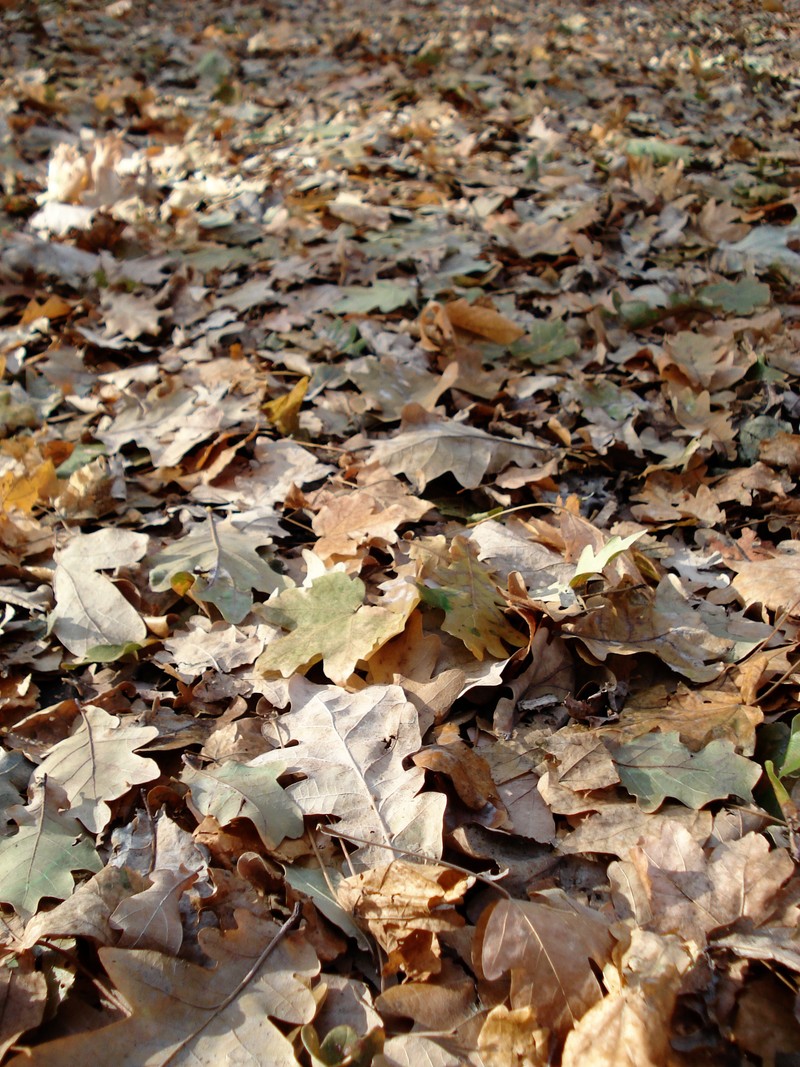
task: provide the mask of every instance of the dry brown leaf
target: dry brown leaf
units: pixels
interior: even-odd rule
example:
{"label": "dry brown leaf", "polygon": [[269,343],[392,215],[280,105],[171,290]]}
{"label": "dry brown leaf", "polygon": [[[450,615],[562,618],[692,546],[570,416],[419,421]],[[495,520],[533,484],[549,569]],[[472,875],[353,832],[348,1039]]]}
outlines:
{"label": "dry brown leaf", "polygon": [[408,981],[386,988],[375,1000],[375,1008],[384,1015],[411,1019],[421,1029],[446,1033],[456,1028],[473,1014],[475,1009],[475,982],[456,962],[444,957],[442,961],[440,972],[425,982]]}
{"label": "dry brown leaf", "polygon": [[454,907],[475,879],[452,868],[436,864],[425,865],[396,860],[384,866],[343,880],[337,887],[337,896],[340,904],[366,929],[374,936],[388,957],[383,973],[392,974],[402,969],[409,977],[422,980],[441,971],[441,954],[437,933],[462,927],[464,920]]}
{"label": "dry brown leaf", "polygon": [[110,917],[110,924],[121,931],[118,947],[141,949],[151,949],[176,956],[184,939],[179,907],[181,895],[197,880],[197,872],[180,869],[155,869],[149,877],[151,888],[128,897],[119,904]]}
{"label": "dry brown leaf", "polygon": [[[757,926],[766,922],[776,907],[775,895],[794,870],[791,859],[783,848],[771,850],[765,836],[751,832],[732,842],[721,842],[706,852],[683,824],[664,819],[656,832],[647,835],[630,851],[630,861],[616,866],[617,879],[625,878],[624,888],[619,880],[616,896],[621,894],[640,925],[664,934],[675,933],[702,946],[713,932],[741,920],[745,920]],[[642,913],[641,898],[646,898],[647,917]]]}
{"label": "dry brown leaf", "polygon": [[800,547],[795,542],[784,542],[781,551],[770,559],[750,561],[739,564],[732,584],[744,604],[748,606],[759,604],[772,612],[789,611],[797,615],[800,596]]}
{"label": "dry brown leaf", "polygon": [[523,337],[525,330],[494,309],[476,304],[470,304],[464,299],[448,302],[444,307],[444,312],[452,326],[480,336],[498,344],[509,345]]}
{"label": "dry brown leaf", "polygon": [[550,1063],[549,1048],[549,1031],[537,1026],[535,1010],[529,1007],[512,1009],[499,1005],[491,1010],[485,1021],[478,1038],[478,1048],[486,1067],[546,1067]]}
{"label": "dry brown leaf", "polygon": [[447,723],[436,732],[436,744],[426,746],[413,756],[414,764],[436,773],[443,774],[450,778],[461,801],[470,809],[477,812],[491,804],[498,808],[503,807],[486,761],[460,739],[457,726]]}
{"label": "dry brown leaf", "polygon": [[554,891],[546,894],[537,894],[532,901],[504,900],[496,905],[479,927],[479,961],[483,973],[490,982],[509,972],[511,980],[511,1007],[516,1008],[533,1008],[537,1025],[552,1031],[562,1039],[583,1015],[602,998],[603,990],[589,961],[602,968],[609,958],[612,940],[606,923],[599,914]]}
{"label": "dry brown leaf", "polygon": [[25,952],[16,956],[11,967],[7,964],[0,968],[0,1056],[4,1056],[17,1042],[21,1035],[39,1025],[44,1017],[48,991],[46,975],[37,969],[37,963],[32,952]]}

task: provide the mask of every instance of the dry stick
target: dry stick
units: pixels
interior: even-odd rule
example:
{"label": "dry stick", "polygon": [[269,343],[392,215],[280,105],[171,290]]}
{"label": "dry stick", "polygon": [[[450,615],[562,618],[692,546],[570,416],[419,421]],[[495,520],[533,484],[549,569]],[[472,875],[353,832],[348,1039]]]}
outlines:
{"label": "dry stick", "polygon": [[255,961],[249,970],[229,995],[225,997],[204,1022],[182,1040],[178,1046],[160,1063],[159,1067],[165,1067],[223,1011],[236,999],[247,985],[253,979],[268,957],[281,941],[297,923],[300,917],[300,903],[296,902],[289,917],[280,928]]}
{"label": "dry stick", "polygon": [[473,871],[445,860],[425,856],[400,847],[378,842],[369,841],[350,834],[338,832],[333,827],[319,826],[320,832],[350,842],[366,846],[383,848],[401,855],[409,856],[424,863],[439,864],[480,881],[496,890],[508,900],[513,899],[511,894],[497,882],[509,873],[507,868],[494,875]]}

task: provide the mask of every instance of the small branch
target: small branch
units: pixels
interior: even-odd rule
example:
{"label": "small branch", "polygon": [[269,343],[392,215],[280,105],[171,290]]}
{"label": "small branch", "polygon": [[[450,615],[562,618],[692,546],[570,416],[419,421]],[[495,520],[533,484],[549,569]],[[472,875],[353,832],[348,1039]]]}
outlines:
{"label": "small branch", "polygon": [[212,1011],[206,1020],[182,1040],[178,1046],[172,1050],[166,1058],[160,1062],[159,1067],[167,1067],[184,1048],[195,1038],[222,1012],[240,995],[243,990],[253,979],[269,956],[278,945],[297,924],[300,917],[300,905],[298,901],[294,906],[291,914],[257,958],[248,971],[233,990]]}
{"label": "small branch", "polygon": [[499,879],[504,878],[509,873],[507,869],[499,871],[496,875],[473,871],[445,860],[427,857],[403,848],[383,843],[370,841],[346,833],[342,833],[331,827],[319,826],[320,832],[347,841],[364,846],[382,848],[400,855],[404,855],[427,864],[439,864],[482,882],[497,891],[508,900],[513,899],[510,893],[502,886],[498,884]]}

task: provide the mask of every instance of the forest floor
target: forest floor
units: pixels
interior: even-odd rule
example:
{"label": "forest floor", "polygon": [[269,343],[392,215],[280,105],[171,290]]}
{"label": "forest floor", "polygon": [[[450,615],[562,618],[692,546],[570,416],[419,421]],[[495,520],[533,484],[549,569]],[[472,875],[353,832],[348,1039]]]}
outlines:
{"label": "forest floor", "polygon": [[217,1065],[678,1067],[797,1064],[800,973],[800,498],[800,17],[788,0],[675,4],[433,0],[392,4],[60,0],[0,10],[0,797],[0,1058],[15,1067]]}

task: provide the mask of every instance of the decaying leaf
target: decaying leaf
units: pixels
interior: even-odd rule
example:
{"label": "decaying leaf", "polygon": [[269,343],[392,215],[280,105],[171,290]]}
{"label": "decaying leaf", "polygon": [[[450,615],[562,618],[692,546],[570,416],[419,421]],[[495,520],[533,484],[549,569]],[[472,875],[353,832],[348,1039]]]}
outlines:
{"label": "decaying leaf", "polygon": [[441,952],[437,936],[441,932],[460,928],[465,922],[453,906],[460,900],[473,881],[471,877],[451,868],[435,864],[416,864],[401,860],[395,860],[386,865],[343,880],[337,887],[338,900],[375,938],[388,956],[383,973],[392,974],[402,969],[410,978],[424,979],[441,971]]}

